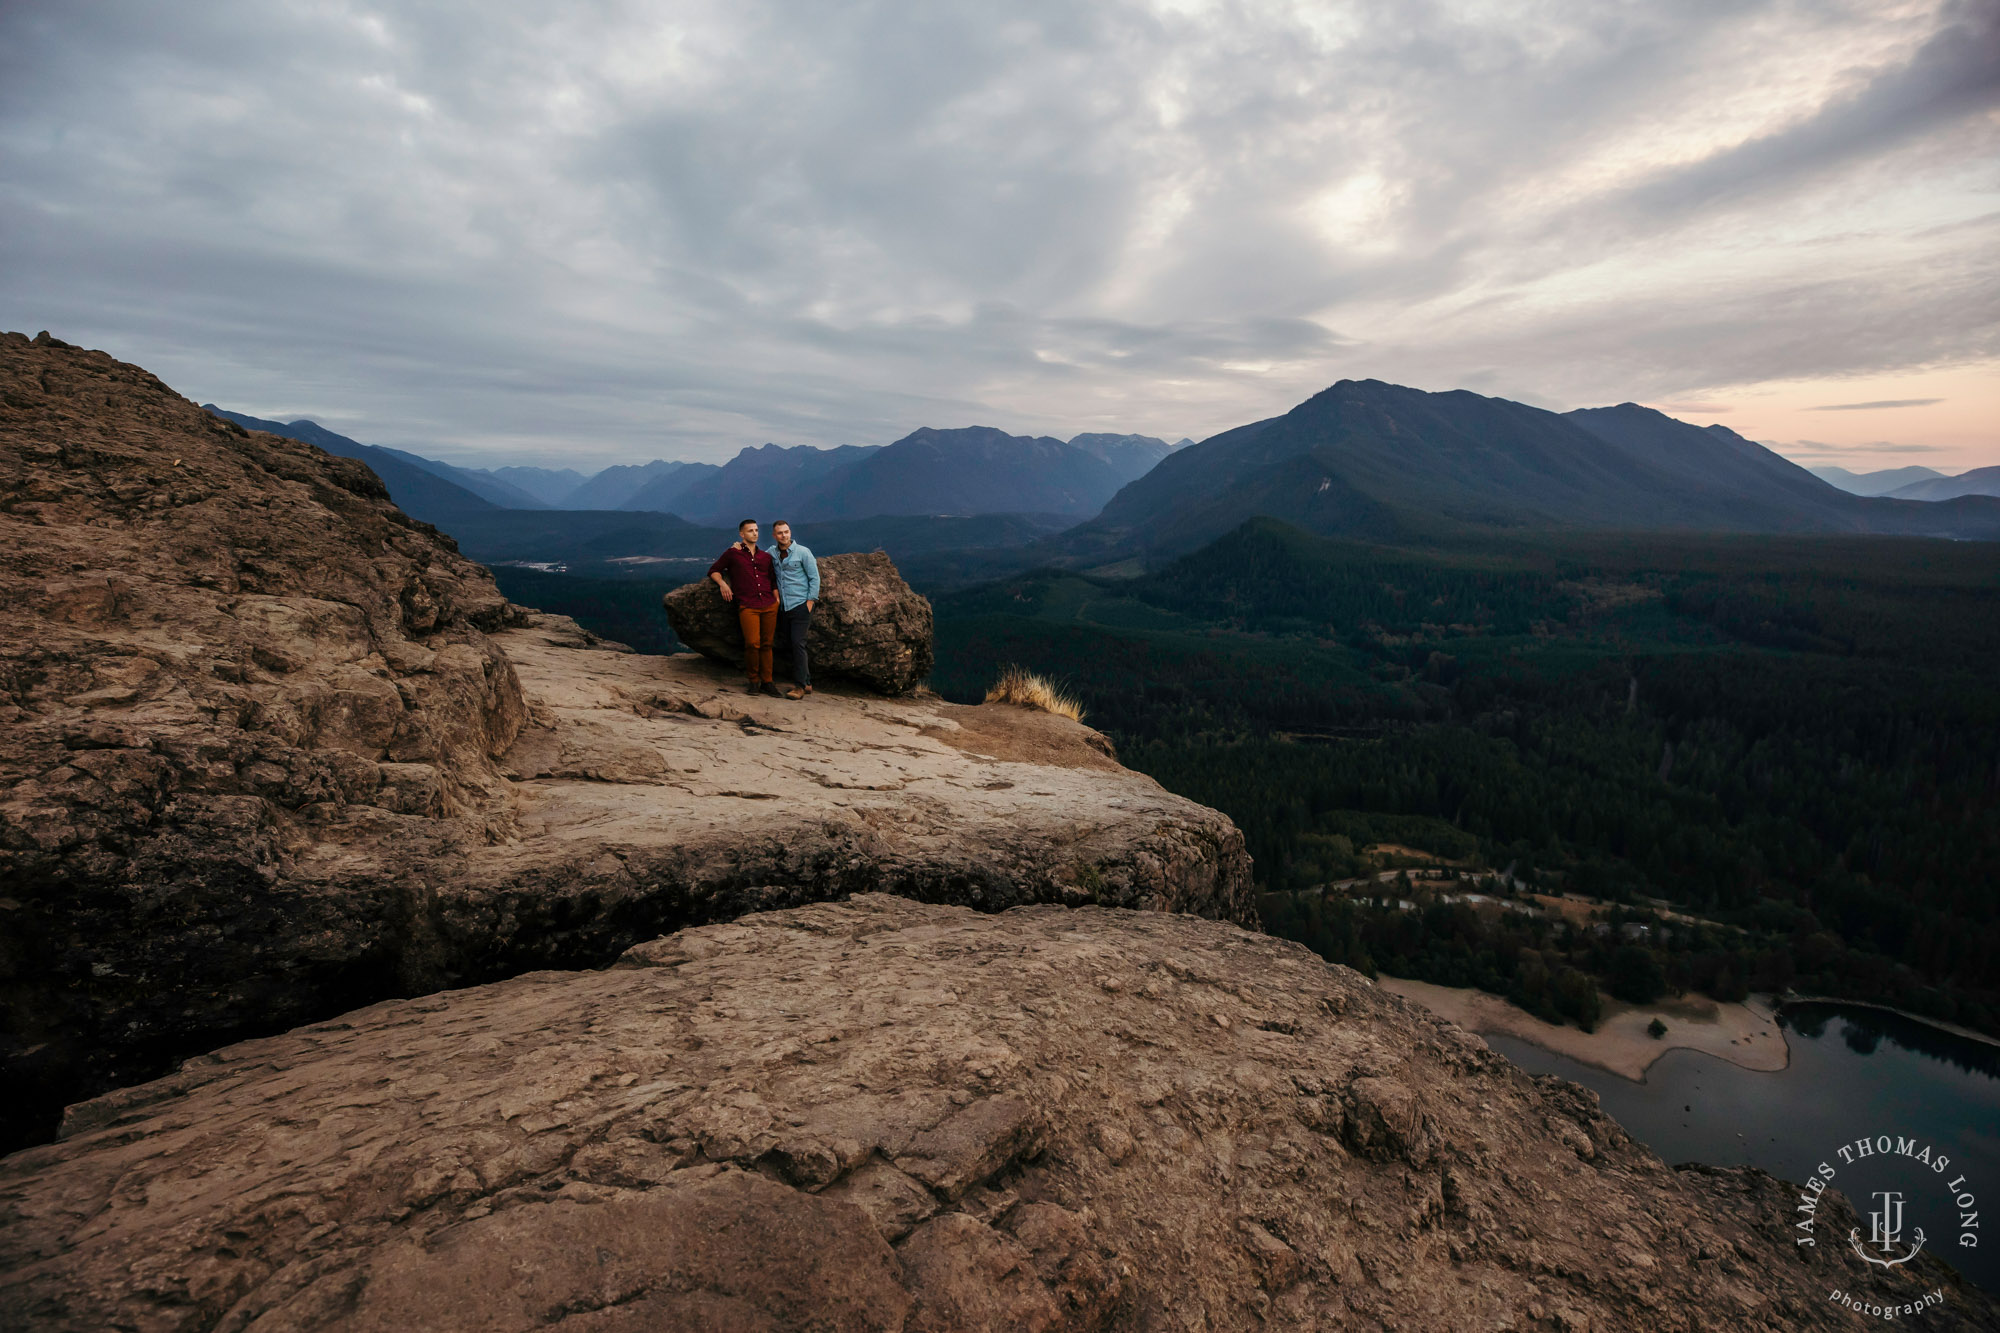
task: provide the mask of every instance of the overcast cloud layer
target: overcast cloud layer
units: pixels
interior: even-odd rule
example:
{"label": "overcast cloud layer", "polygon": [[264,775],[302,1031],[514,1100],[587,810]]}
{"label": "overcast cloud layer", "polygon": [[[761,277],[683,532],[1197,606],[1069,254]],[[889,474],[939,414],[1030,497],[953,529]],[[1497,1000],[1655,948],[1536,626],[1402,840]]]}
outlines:
{"label": "overcast cloud layer", "polygon": [[1874,456],[1957,467],[2000,458],[2000,0],[1490,0],[1461,3],[826,3],[777,1],[440,5],[20,0],[0,6],[0,327],[49,330],[147,366],[185,393],[263,415],[310,415],[360,438],[474,462],[723,459],[745,443],[885,443],[920,425],[1201,435],[1274,413],[1343,376],[1472,389],[1563,408],[1634,398],[1859,466]]}

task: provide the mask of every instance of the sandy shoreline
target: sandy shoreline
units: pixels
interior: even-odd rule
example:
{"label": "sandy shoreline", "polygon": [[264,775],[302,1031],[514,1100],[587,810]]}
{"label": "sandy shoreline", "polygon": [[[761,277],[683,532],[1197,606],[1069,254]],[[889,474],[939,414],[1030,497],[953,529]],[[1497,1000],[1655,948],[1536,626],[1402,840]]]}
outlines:
{"label": "sandy shoreline", "polygon": [[[1472,1032],[1510,1036],[1636,1082],[1644,1080],[1646,1069],[1671,1049],[1695,1049],[1751,1070],[1774,1073],[1787,1067],[1790,1050],[1771,1010],[1758,1002],[1724,1004],[1693,995],[1648,1006],[1634,1006],[1606,998],[1604,1015],[1594,1033],[1547,1023],[1495,996],[1473,989],[1450,988],[1419,981],[1383,976],[1377,982],[1383,989],[1416,1002]],[[1668,1028],[1664,1036],[1655,1040],[1646,1030],[1656,1016]]]}

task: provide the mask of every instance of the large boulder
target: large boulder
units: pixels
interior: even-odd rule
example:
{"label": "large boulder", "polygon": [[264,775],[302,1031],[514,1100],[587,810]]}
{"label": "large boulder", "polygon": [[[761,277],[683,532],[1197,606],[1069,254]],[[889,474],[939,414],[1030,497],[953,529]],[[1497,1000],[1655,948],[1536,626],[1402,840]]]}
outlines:
{"label": "large boulder", "polygon": [[[823,589],[808,640],[812,674],[854,680],[886,695],[907,694],[927,677],[933,665],[933,617],[930,602],[909,587],[886,552],[817,556]],[[665,594],[664,603],[671,627],[684,644],[705,656],[733,666],[742,664],[742,640],[734,604],[724,600],[711,580],[706,578]],[[779,671],[788,669],[780,653]]]}
{"label": "large boulder", "polygon": [[[1925,1254],[1903,1269],[1870,1268],[1845,1243],[1794,1244],[1798,1190],[1755,1170],[1674,1169],[1634,1142],[1575,1084],[1527,1075],[1472,1036],[1295,945],[1185,915],[1033,906],[995,915],[869,895],[684,932],[636,947],[611,971],[548,973],[349,1013],[339,1020],[214,1052],[169,1078],[72,1108],[62,1141],[0,1161],[0,1326],[26,1329],[423,1330],[919,1330],[1288,1329],[1527,1330],[1858,1329],[1880,1326],[1827,1294],[1878,1307],[1943,1297],[1914,1321],[1936,1331],[2000,1328],[2000,1306]],[[1818,1202],[1823,1239],[1859,1223],[1832,1191]]]}

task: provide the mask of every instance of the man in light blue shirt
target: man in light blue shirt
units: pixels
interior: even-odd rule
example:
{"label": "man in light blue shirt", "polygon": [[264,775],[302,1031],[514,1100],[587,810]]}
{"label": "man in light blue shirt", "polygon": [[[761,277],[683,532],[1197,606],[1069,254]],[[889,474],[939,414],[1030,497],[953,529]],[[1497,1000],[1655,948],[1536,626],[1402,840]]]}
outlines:
{"label": "man in light blue shirt", "polygon": [[781,652],[785,641],[789,640],[795,686],[785,694],[787,698],[802,699],[812,693],[807,647],[812,615],[820,595],[821,584],[816,559],[808,546],[794,542],[790,523],[780,519],[773,525],[774,547],[769,551],[775,572],[775,583],[780,602],[778,633]]}

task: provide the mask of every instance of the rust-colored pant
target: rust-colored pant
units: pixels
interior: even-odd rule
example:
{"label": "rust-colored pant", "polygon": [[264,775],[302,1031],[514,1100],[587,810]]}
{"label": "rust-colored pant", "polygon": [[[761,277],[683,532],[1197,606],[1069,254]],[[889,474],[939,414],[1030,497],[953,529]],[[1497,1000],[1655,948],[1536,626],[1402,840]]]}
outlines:
{"label": "rust-colored pant", "polygon": [[739,622],[744,644],[745,668],[750,684],[773,682],[773,651],[779,607],[775,602],[770,606],[758,609],[738,607]]}

